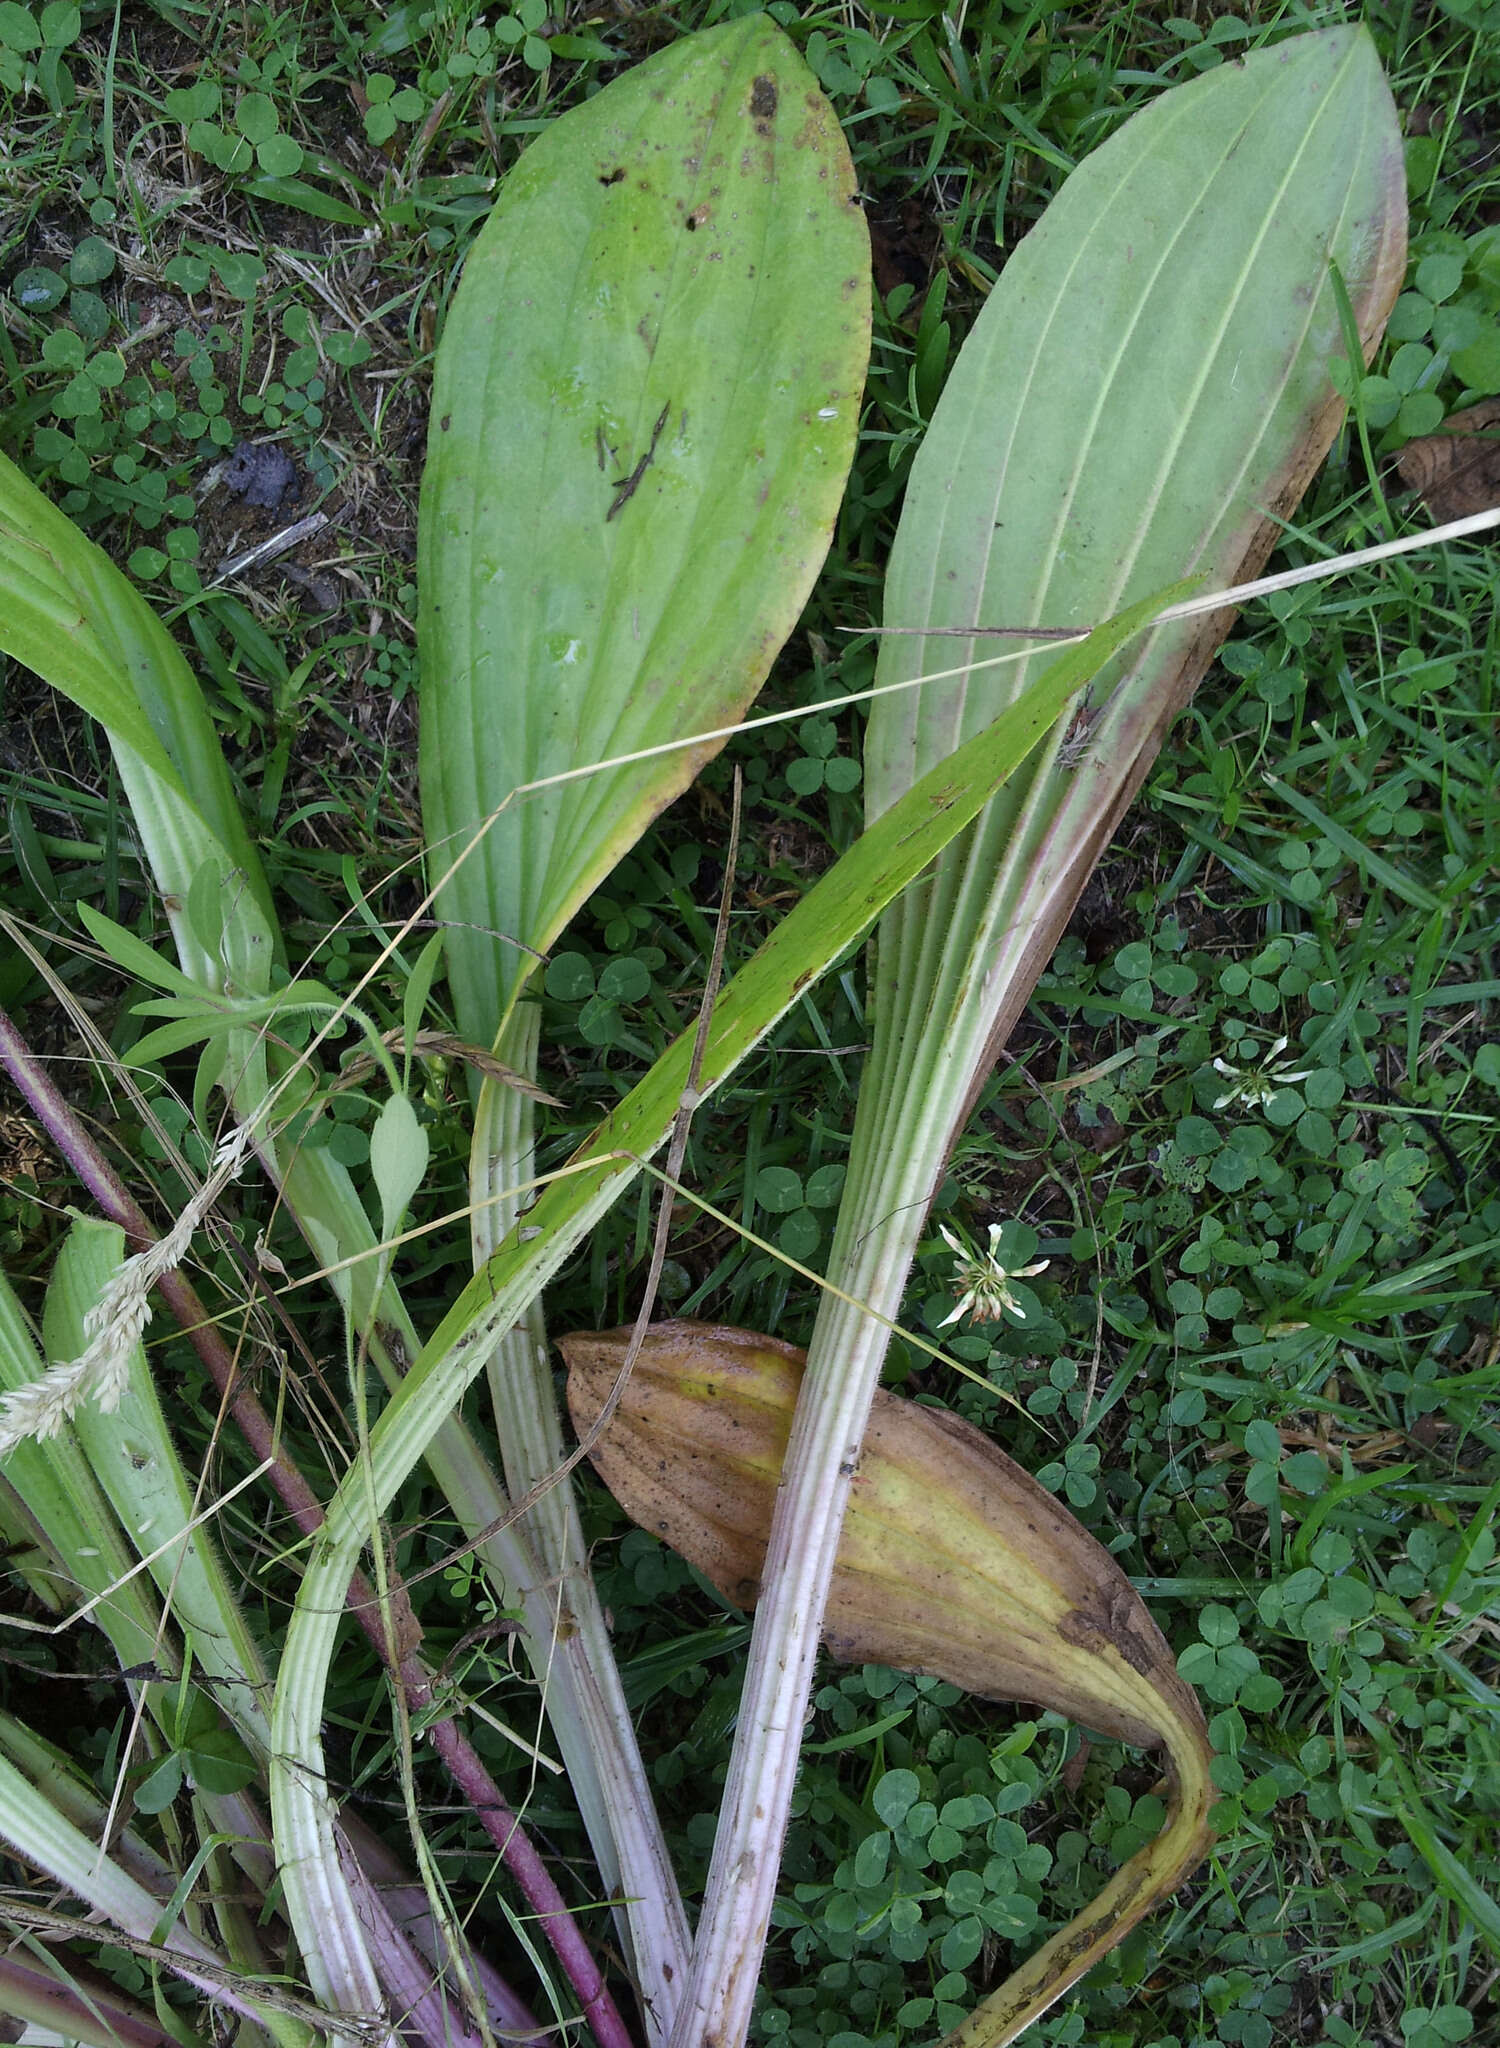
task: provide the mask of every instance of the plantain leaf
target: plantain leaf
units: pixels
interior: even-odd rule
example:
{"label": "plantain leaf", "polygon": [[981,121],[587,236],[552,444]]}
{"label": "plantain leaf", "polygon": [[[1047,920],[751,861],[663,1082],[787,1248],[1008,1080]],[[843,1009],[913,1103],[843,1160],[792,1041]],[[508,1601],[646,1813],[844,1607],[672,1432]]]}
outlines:
{"label": "plantain leaf", "polygon": [[[1196,1698],[1177,1672],[1175,1657],[1117,1562],[1044,1488],[984,1435],[960,1418],[878,1389],[845,1520],[823,1634],[835,1658],[936,1674],[984,1698],[1034,1702],[1129,1743],[1180,1750],[1206,1810],[1207,1737]],[[663,1538],[738,1606],[753,1606],[759,1598],[769,1524],[807,1354],[779,1339],[725,1326],[671,1320],[649,1328],[615,1411],[588,1455],[631,1519]],[[614,1387],[633,1333],[627,1328],[558,1338],[568,1370],[568,1404],[580,1439],[594,1427]]]}
{"label": "plantain leaf", "polygon": [[[1165,93],[1082,164],[1006,267],[960,356],[914,466],[886,588],[891,634],[881,651],[880,683],[958,668],[959,678],[877,701],[867,734],[867,813],[875,817],[1002,707],[1037,662],[974,670],[993,649],[976,628],[1076,628],[1171,575],[1206,574],[1216,585],[1257,569],[1332,439],[1342,410],[1327,364],[1343,348],[1331,264],[1346,279],[1364,347],[1373,346],[1399,285],[1406,236],[1400,128],[1366,33],[1338,30],[1291,40]],[[861,1442],[888,1338],[879,1317],[895,1317],[926,1212],[954,1137],[1113,828],[1230,622],[1223,614],[1154,631],[1096,679],[1076,751],[1059,732],[882,921],[877,952],[874,1048],[864,1076],[833,1254],[778,1501],[709,1887],[671,2048],[742,2042],[775,1884],[754,1850],[784,1827],[816,1639],[834,1565],[852,1455]],[[954,2038],[964,2048],[1002,2048],[1066,1983],[1046,1948],[973,2013]]]}
{"label": "plantain leaf", "polygon": [[[649,822],[723,742],[702,736],[739,718],[793,624],[826,549],[852,453],[869,340],[869,245],[839,124],[781,30],[759,15],[680,41],[551,126],[511,173],[466,269],[438,353],[420,523],[421,762],[425,831],[445,929],[449,978],[460,1037],[535,1075],[536,1016],[509,1008],[530,966]],[[570,1485],[564,1482],[528,1512],[523,1531],[547,1573],[567,1591],[571,1656],[619,1735],[600,1791],[619,1839],[653,1813]],[[539,1303],[494,1352],[490,1378],[508,1487],[522,1497],[561,1461],[561,1433]],[[479,1092],[470,1167],[475,1264],[505,1236],[533,1167],[531,1105],[487,1083]],[[672,1944],[636,1933],[634,1961],[653,2038],[664,2030],[686,1969],[687,1928],[658,1842],[664,1909],[655,1913],[645,1870],[626,1882],[631,1922],[672,1924]],[[592,763],[666,743],[673,751],[599,775]],[[522,784],[578,776],[518,800],[486,831],[485,822]]]}
{"label": "plantain leaf", "polygon": [[[1077,627],[1172,578],[1202,572],[1216,588],[1257,573],[1331,442],[1343,410],[1328,367],[1344,350],[1333,266],[1346,282],[1365,349],[1373,349],[1400,284],[1405,252],[1405,183],[1399,123],[1372,43],[1364,30],[1337,29],[1284,42],[1165,93],[1080,165],[1007,266],[965,345],[914,466],[885,590],[887,623],[919,630],[884,640],[877,680],[888,683],[985,656],[995,644],[951,630],[979,625]],[[969,840],[949,851],[939,882],[899,904],[884,926],[882,953],[910,995],[911,950],[942,915],[940,900],[1008,862],[1005,951],[990,960],[992,1058],[1058,939],[1079,890],[1232,620],[1229,613],[1163,627],[1096,681],[1077,749],[1056,747],[1011,784]],[[872,816],[1013,698],[1044,654],[876,701],[866,735],[867,810]]]}
{"label": "plantain leaf", "polygon": [[[420,519],[421,772],[426,836],[436,877],[517,785],[732,722],[759,687],[824,558],[853,448],[869,338],[869,245],[839,124],[789,41],[761,14],[677,42],[550,126],[509,176],[467,265],[439,348]],[[489,1047],[517,985],[542,951],[643,829],[722,743],[708,742],[550,790],[511,806],[441,892],[459,1032]]]}

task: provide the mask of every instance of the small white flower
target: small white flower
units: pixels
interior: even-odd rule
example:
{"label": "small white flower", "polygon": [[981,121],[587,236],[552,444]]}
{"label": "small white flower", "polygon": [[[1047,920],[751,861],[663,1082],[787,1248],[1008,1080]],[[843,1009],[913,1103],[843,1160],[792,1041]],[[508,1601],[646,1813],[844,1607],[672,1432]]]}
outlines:
{"label": "small white flower", "polygon": [[1289,1043],[1288,1036],[1282,1035],[1273,1041],[1260,1065],[1241,1067],[1217,1057],[1211,1062],[1215,1070],[1233,1084],[1213,1100],[1213,1109],[1220,1110],[1239,1100],[1252,1107],[1262,1106],[1277,1092],[1309,1077],[1313,1069],[1294,1069],[1276,1063]]}
{"label": "small white flower", "polygon": [[1000,1264],[996,1249],[1003,1226],[993,1223],[988,1226],[989,1250],[979,1254],[940,1224],[939,1233],[956,1258],[955,1280],[962,1292],[956,1308],[937,1327],[944,1328],[970,1315],[975,1322],[998,1321],[1007,1312],[1024,1322],[1026,1312],[1017,1301],[1009,1283],[1015,1279],[1030,1278],[1046,1270],[1050,1262],[1044,1259],[1011,1271]]}

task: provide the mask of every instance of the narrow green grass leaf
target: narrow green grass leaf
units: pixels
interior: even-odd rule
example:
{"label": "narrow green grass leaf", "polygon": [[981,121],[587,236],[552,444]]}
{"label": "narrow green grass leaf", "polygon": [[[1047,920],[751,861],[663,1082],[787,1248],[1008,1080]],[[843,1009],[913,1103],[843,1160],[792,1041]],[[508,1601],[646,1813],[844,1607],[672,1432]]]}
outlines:
{"label": "narrow green grass leaf", "polygon": [[438,931],[428,940],[402,992],[402,1033],[404,1062],[409,1066],[433,981],[440,963],[444,936]]}
{"label": "narrow green grass leaf", "polygon": [[160,1059],[194,1044],[305,1015],[346,1017],[361,1030],[372,1055],[380,1065],[387,1065],[386,1051],[372,1020],[357,1006],[336,996],[325,985],[308,978],[268,996],[232,1004],[206,990],[184,998],[146,999],[132,1006],[133,1014],[145,1017],[163,1016],[174,1020],[144,1034],[131,1049],[132,1058],[139,1063]]}
{"label": "narrow green grass leaf", "polygon": [[1361,1712],[1359,1719],[1375,1734],[1387,1769],[1391,1772],[1399,1789],[1394,1805],[1397,1818],[1431,1872],[1438,1888],[1470,1923],[1493,1954],[1500,1959],[1500,1903],[1444,1842],[1433,1814],[1422,1799],[1414,1777],[1398,1753],[1388,1731],[1378,1728],[1373,1718]]}
{"label": "narrow green grass leaf", "polygon": [[671,1684],[674,1679],[714,1659],[740,1650],[749,1639],[749,1626],[745,1623],[719,1623],[651,1646],[637,1653],[620,1671],[630,1706],[638,1713]]}
{"label": "narrow green grass leaf", "polygon": [[205,998],[201,984],[123,927],[88,903],[80,902],[77,907],[84,928],[110,959],[127,973],[149,986],[160,988],[201,1006]]}
{"label": "narrow green grass leaf", "polygon": [[345,226],[364,228],[369,225],[368,217],[345,202],[297,177],[262,176],[246,182],[244,189],[248,195],[317,218]]}
{"label": "narrow green grass leaf", "polygon": [[1459,984],[1441,984],[1420,992],[1371,999],[1363,1005],[1377,1014],[1405,1013],[1411,1007],[1419,1008],[1490,1003],[1500,999],[1500,978]]}
{"label": "narrow green grass leaf", "polygon": [[885,1715],[872,1722],[853,1728],[820,1743],[803,1745],[802,1755],[807,1756],[836,1754],[851,1748],[863,1746],[877,1740],[910,1718],[912,1708],[901,1708]]}

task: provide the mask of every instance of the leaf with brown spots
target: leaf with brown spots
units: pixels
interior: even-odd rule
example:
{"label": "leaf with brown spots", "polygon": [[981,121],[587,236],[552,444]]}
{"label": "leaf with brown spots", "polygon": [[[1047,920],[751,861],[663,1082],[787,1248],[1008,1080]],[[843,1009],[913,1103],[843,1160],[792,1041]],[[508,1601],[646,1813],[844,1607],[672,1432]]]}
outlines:
{"label": "leaf with brown spots", "polygon": [[[488,1048],[537,960],[656,814],[688,785],[754,696],[798,615],[829,544],[854,446],[870,336],[869,243],[840,124],[789,39],[763,13],[681,39],[547,126],[508,176],[465,266],[438,348],[420,522],[421,783],[458,1032]],[[670,751],[521,800],[493,816],[518,787],[665,742]]]}

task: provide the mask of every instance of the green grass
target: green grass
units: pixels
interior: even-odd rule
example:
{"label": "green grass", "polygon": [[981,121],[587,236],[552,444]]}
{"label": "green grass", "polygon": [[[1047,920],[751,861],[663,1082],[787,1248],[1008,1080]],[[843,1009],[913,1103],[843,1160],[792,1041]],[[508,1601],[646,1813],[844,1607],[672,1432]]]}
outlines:
{"label": "green grass", "polygon": [[[1500,1614],[1496,1566],[1500,1059],[1493,567],[1477,545],[1416,557],[1251,608],[1162,752],[957,1149],[907,1306],[907,1327],[930,1336],[954,1303],[952,1261],[936,1232],[1020,1218],[1041,1238],[1034,1316],[945,1335],[978,1378],[960,1381],[897,1342],[889,1377],[990,1427],[1123,1559],[1208,1704],[1223,1798],[1215,1859],[1036,2032],[1096,2048],[1423,2048],[1500,2038]],[[350,981],[416,900],[411,559],[427,365],[463,248],[528,136],[632,59],[731,10],[711,4],[557,17],[456,5],[268,7],[6,5],[0,5],[0,442],[172,613],[211,698],[295,945],[327,982]],[[911,454],[984,289],[1073,162],[1162,86],[1260,39],[1341,16],[1296,5],[1255,16],[974,5],[950,17],[916,0],[879,10],[776,7],[844,116],[874,232],[881,299],[866,424],[833,556],[766,701],[794,709],[868,681],[882,567]],[[927,2041],[1005,1970],[1009,1944],[1061,1923],[1157,1822],[1150,1769],[1120,1748],[884,1670],[828,1671],[817,1696],[758,2029],[802,2048]],[[747,781],[732,964],[859,829],[859,720],[847,712],[745,737],[640,845],[559,947],[543,983],[553,1112],[542,1164],[557,1163],[694,1010],[708,952],[733,765]],[[1390,337],[1284,549],[1295,563],[1425,523],[1387,458],[1500,384],[1494,8],[1369,9],[1409,132],[1413,257]],[[686,1180],[717,1208],[814,1268],[827,1250],[866,1031],[858,962],[817,988],[693,1129]],[[9,673],[0,895],[119,1051],[141,1030],[76,934],[79,899],[160,935],[117,782],[93,734]],[[747,1632],[701,1581],[592,1490],[596,1564],[689,1891],[704,1870]],[[171,1142],[194,1156],[190,1069],[171,1067],[140,1109],[91,1090],[75,1028],[20,955],[4,956],[0,988],[168,1215],[183,1199]],[[806,1337],[813,1292],[773,1256],[683,1205],[661,1289],[670,1310]],[[459,1564],[418,1584],[427,1638],[499,1717],[534,1731],[538,1708]],[[64,1718],[109,1792],[121,1701],[89,1645],[71,1640],[4,1668],[12,1708]],[[551,1296],[552,1327],[603,1326],[634,1313],[649,1253],[649,1190],[613,1214]],[[0,1240],[17,1283],[45,1273],[70,1186],[16,1118],[5,1119]],[[343,1341],[306,1290],[252,1329],[252,1360],[289,1359],[300,1450],[351,1429],[318,1367]],[[396,1826],[388,1723],[361,1648],[340,1658],[329,1753],[369,1818]],[[587,1902],[587,1855],[564,1789],[477,1721],[474,1736]],[[445,1876],[513,1964],[487,1855],[432,1778],[432,1840]],[[457,1070],[428,1065],[434,1218],[461,1207],[466,1108]],[[233,1304],[258,1239],[292,1259],[290,1227],[248,1186],[203,1279]],[[260,1567],[269,1534],[242,1498],[231,1512],[237,1562],[274,1637],[292,1582]],[[458,1222],[414,1250],[409,1297],[436,1313],[467,1274]],[[274,506],[234,498],[222,468],[246,439],[284,450],[295,480]],[[411,1573],[444,1563],[449,1535],[415,1483],[398,1502],[398,1560]],[[161,1345],[185,1437],[204,1446],[213,1397],[180,1344]],[[221,582],[219,564],[315,510],[331,522],[287,554]],[[323,1140],[361,1167],[375,1099],[349,1087]],[[401,1019],[393,975],[367,992],[385,1026]],[[30,1664],[91,1679],[49,1690]]]}

